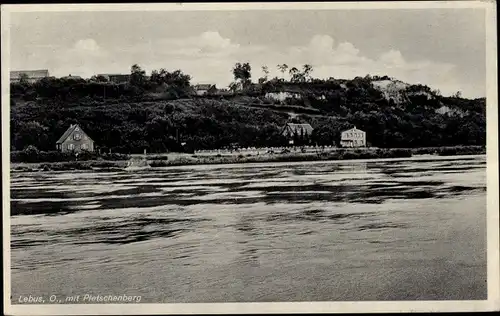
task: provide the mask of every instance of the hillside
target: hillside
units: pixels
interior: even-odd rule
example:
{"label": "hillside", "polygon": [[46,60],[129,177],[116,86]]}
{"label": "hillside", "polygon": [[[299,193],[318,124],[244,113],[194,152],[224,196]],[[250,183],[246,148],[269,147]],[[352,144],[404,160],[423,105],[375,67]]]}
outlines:
{"label": "hillside", "polygon": [[21,150],[31,144],[42,150],[54,150],[55,142],[70,124],[77,123],[92,137],[101,149],[127,153],[137,153],[146,148],[151,152],[179,150],[179,143],[184,142],[197,149],[222,147],[237,143],[241,146],[276,146],[287,142],[280,135],[281,127],[294,116],[293,121],[310,123],[314,127],[313,142],[322,145],[330,145],[339,141],[341,131],[354,125],[367,132],[367,139],[370,145],[380,147],[415,147],[469,145],[486,145],[486,126],[485,99],[470,100],[458,97],[445,97],[423,85],[411,85],[388,78],[373,78],[367,77],[350,80],[329,79],[325,80],[313,79],[309,82],[293,83],[275,79],[260,85],[253,85],[245,90],[233,93],[192,98],[187,91],[173,85],[164,85],[147,89],[126,84],[114,85],[108,83],[52,80],[33,85],[11,84],[11,150]]}

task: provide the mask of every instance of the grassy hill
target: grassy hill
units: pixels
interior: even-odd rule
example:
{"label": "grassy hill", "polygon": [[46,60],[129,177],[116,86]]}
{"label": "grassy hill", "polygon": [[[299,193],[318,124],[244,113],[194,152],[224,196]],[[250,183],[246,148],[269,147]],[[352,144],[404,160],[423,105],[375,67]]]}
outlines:
{"label": "grassy hill", "polygon": [[186,142],[189,147],[197,149],[219,148],[236,143],[242,146],[278,146],[287,142],[279,133],[286,121],[308,122],[315,128],[311,141],[320,145],[331,145],[339,141],[341,131],[354,125],[367,132],[367,140],[371,146],[401,148],[470,145],[486,145],[486,106],[484,98],[472,100],[456,97],[444,97],[427,86],[406,84],[389,78],[374,78],[366,77],[349,80],[333,79],[294,83],[274,79],[261,85],[253,85],[240,92],[202,97],[192,97],[185,86],[165,85],[150,87],[82,81],[45,80],[37,84],[11,84],[11,150],[22,150],[31,144],[44,151],[55,150],[55,142],[70,124],[78,123],[102,150],[125,153],[141,153],[145,147],[150,152],[161,152],[179,150],[179,142]]}

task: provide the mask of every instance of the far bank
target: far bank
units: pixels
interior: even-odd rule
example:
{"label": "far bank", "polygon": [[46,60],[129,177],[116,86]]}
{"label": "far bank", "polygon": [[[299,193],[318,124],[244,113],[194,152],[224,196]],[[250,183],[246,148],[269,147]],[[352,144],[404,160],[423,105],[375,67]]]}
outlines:
{"label": "far bank", "polygon": [[140,155],[131,156],[123,155],[119,159],[109,160],[104,157],[85,160],[74,158],[75,160],[51,162],[46,161],[30,162],[11,162],[11,172],[55,171],[80,170],[113,171],[127,170],[131,165],[131,158],[137,160],[146,160],[146,165],[152,168],[175,166],[218,164],[258,163],[281,162],[321,161],[396,158],[407,158],[419,155],[449,156],[462,155],[475,155],[486,154],[486,148],[482,146],[458,146],[454,147],[399,148],[366,148],[348,149],[334,148],[326,149],[321,147],[297,148],[277,148],[234,150],[196,152],[195,154],[175,153]]}

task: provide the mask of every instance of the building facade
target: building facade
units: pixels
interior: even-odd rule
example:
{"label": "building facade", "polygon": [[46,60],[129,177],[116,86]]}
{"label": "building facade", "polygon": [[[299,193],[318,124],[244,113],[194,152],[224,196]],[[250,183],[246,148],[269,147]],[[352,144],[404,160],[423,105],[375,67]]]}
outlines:
{"label": "building facade", "polygon": [[217,92],[217,90],[216,85],[212,84],[199,84],[194,86],[194,91],[197,96],[201,96],[209,94],[213,94]]}
{"label": "building facade", "polygon": [[10,81],[11,83],[15,83],[20,82],[22,77],[24,77],[28,83],[33,83],[37,82],[42,79],[45,78],[49,77],[49,71],[47,70],[23,70],[21,71],[11,71],[10,74]]}
{"label": "building facade", "polygon": [[311,137],[313,131],[313,127],[309,124],[303,124],[287,123],[284,127],[281,133],[284,137],[286,137],[290,144],[298,145],[301,144],[308,143]]}
{"label": "building facade", "polygon": [[94,141],[76,124],[72,124],[61,137],[56,143],[56,149],[62,152],[76,152],[87,151],[94,152]]}
{"label": "building facade", "polygon": [[340,143],[341,147],[366,147],[366,133],[363,131],[354,127],[354,128],[344,131],[341,134],[341,139]]}
{"label": "building facade", "polygon": [[101,76],[105,78],[107,81],[112,82],[118,84],[124,83],[128,83],[130,80],[131,75],[129,74],[99,74],[96,76]]}

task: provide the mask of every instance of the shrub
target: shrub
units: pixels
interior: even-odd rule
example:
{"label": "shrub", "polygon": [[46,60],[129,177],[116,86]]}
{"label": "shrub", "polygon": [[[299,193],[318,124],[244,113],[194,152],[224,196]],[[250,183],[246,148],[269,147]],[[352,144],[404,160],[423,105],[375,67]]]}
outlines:
{"label": "shrub", "polygon": [[158,156],[151,156],[146,159],[150,160],[168,160],[168,157],[166,156],[162,156],[156,155]]}
{"label": "shrub", "polygon": [[412,157],[412,154],[411,150],[405,149],[391,149],[389,153],[389,158],[403,158]]}
{"label": "shrub", "polygon": [[90,160],[94,160],[98,158],[98,154],[94,152],[87,151],[83,151],[77,154],[79,155],[77,156],[78,160],[85,161]]}
{"label": "shrub", "polygon": [[100,158],[101,157],[105,160],[115,161],[120,160],[126,160],[130,159],[130,155],[118,153],[104,153],[106,154],[101,154]]}
{"label": "shrub", "polygon": [[150,163],[151,168],[152,167],[163,167],[168,166],[168,163],[166,161],[160,160],[155,160]]}
{"label": "shrub", "polygon": [[39,157],[39,153],[38,149],[34,146],[32,145],[28,145],[23,151],[23,157],[26,161],[27,162],[38,162]]}
{"label": "shrub", "polygon": [[458,147],[448,147],[440,148],[437,153],[441,156],[463,155],[485,154],[486,152],[486,148],[482,146],[462,146]]}

